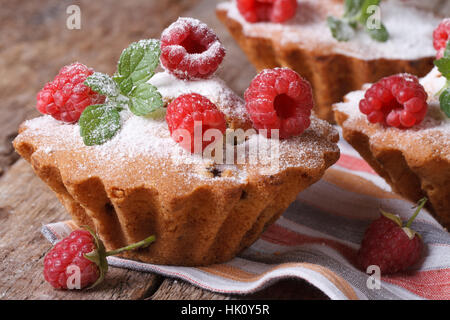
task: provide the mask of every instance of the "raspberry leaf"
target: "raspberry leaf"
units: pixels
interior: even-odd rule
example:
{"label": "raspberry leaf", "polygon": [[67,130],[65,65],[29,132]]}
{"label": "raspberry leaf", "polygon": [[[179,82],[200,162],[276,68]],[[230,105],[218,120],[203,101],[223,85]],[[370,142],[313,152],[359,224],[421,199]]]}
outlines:
{"label": "raspberry leaf", "polygon": [[94,239],[95,243],[95,249],[92,251],[84,255],[85,258],[91,261],[97,265],[99,272],[99,276],[97,280],[90,286],[86,289],[90,289],[96,286],[103,281],[106,274],[108,270],[108,263],[106,259],[107,256],[105,247],[103,243],[92,229],[87,226],[82,227],[87,230],[91,234]]}
{"label": "raspberry leaf", "polygon": [[90,227],[86,226],[81,227],[85,229],[92,235],[95,243],[95,249],[92,251],[84,255],[85,258],[94,263],[98,266],[99,276],[95,283],[86,289],[90,289],[96,286],[103,281],[106,274],[108,270],[108,266],[107,257],[109,256],[116,255],[122,252],[147,247],[157,239],[154,235],[150,236],[143,240],[129,245],[112,251],[107,251],[102,241],[97,235]]}
{"label": "raspberry leaf", "polygon": [[396,223],[399,227],[402,227],[403,222],[402,222],[401,218],[397,215],[387,212],[381,209],[380,210],[381,214],[385,217],[391,220]]}
{"label": "raspberry leaf", "polygon": [[85,80],[84,84],[90,87],[94,91],[101,94],[106,96],[109,98],[116,98],[119,94],[119,90],[117,85],[109,75],[99,72],[95,72]]}
{"label": "raspberry leaf", "polygon": [[154,74],[154,72],[159,63],[160,52],[161,53],[159,40],[150,39],[148,40],[141,40],[132,44],[122,52],[119,61],[117,73],[114,75],[113,79],[118,85],[122,94],[127,96],[132,91],[133,87],[145,82],[151,78]]}
{"label": "raspberry leaf", "polygon": [[156,87],[148,83],[142,83],[135,87],[134,87],[130,93],[129,108],[132,113],[138,116],[146,116],[160,108],[164,105],[161,94],[158,92]]}
{"label": "raspberry leaf", "polygon": [[107,104],[100,105],[92,105],[87,107],[83,112],[79,120],[80,134],[83,139],[83,141],[87,146],[100,145],[111,139],[121,127],[119,110],[121,109],[116,106]]}
{"label": "raspberry leaf", "polygon": [[413,230],[407,227],[403,227],[402,229],[408,237],[410,241],[411,240],[417,235],[415,234],[420,235],[418,234]]}
{"label": "raspberry leaf", "polygon": [[327,18],[327,23],[331,31],[333,37],[339,41],[348,41],[354,35],[354,31],[351,25],[348,22],[331,16]]}

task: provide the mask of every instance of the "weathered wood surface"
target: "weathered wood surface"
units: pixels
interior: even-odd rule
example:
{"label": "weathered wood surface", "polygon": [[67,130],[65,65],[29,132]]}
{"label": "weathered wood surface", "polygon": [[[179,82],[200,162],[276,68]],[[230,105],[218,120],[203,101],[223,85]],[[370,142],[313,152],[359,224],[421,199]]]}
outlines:
{"label": "weathered wood surface", "polygon": [[218,0],[171,0],[143,1],[139,0],[77,1],[81,9],[81,30],[67,30],[66,25],[66,8],[73,2],[57,0],[37,1],[16,1],[0,0],[0,106],[2,114],[0,120],[0,299],[192,299],[287,298],[309,299],[326,298],[322,293],[304,282],[284,280],[261,292],[250,296],[226,296],[205,291],[182,281],[176,281],[152,274],[121,269],[111,268],[103,284],[91,291],[67,292],[53,290],[44,280],[42,274],[43,258],[51,246],[38,231],[43,224],[68,219],[68,215],[50,190],[35,176],[30,167],[24,160],[17,161],[18,157],[12,148],[11,142],[17,133],[17,128],[22,121],[39,115],[34,109],[35,96],[39,89],[57,73],[60,67],[74,61],[79,61],[102,72],[113,73],[122,49],[132,42],[144,38],[159,37],[161,31],[179,16],[191,16],[201,19],[214,28],[227,48],[227,56],[218,74],[236,91],[241,95],[256,72],[224,28],[215,18],[214,7]]}
{"label": "weathered wood surface", "polygon": [[39,231],[43,224],[68,219],[68,215],[47,186],[36,177],[28,164],[23,160],[19,160],[0,181],[0,276],[0,298],[5,299],[126,299],[141,298],[150,295],[161,282],[161,277],[148,273],[140,273],[123,269],[111,268],[106,280],[98,287],[89,291],[77,292],[54,291],[45,281],[42,275],[43,258],[51,246],[42,236]]}

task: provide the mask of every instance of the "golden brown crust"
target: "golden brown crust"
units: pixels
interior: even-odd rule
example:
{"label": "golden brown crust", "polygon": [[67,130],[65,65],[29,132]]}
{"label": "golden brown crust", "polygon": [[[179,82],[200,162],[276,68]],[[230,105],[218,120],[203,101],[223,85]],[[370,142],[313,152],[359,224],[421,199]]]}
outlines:
{"label": "golden brown crust", "polygon": [[[32,166],[37,175],[50,186],[77,225],[88,225],[96,230],[108,249],[114,249],[139,241],[154,233],[158,240],[148,248],[126,253],[127,257],[151,263],[192,266],[224,262],[235,256],[238,252],[252,244],[260,235],[266,226],[276,220],[295,198],[298,193],[321,178],[325,170],[339,159],[338,133],[331,125],[312,116],[311,125],[302,135],[274,143],[279,147],[279,167],[270,174],[262,174],[262,164],[246,162],[222,166],[207,158],[203,159],[185,152],[171,139],[165,120],[152,120],[134,116],[122,110],[122,128],[113,139],[100,146],[87,147],[81,141],[78,125],[62,124],[48,115],[25,122],[14,142],[14,147]],[[228,125],[246,129],[249,124],[242,101],[237,97],[227,95],[222,99],[217,99],[216,105],[229,118]],[[249,146],[262,136],[254,134],[245,141]],[[164,100],[170,99],[175,92],[165,90]]]}
{"label": "golden brown crust", "polygon": [[345,94],[351,91],[359,89],[364,83],[372,83],[387,75],[403,72],[423,76],[430,71],[433,65],[433,57],[428,57],[410,60],[386,59],[363,60],[354,57],[320,50],[312,50],[293,44],[281,45],[274,39],[246,35],[243,30],[243,26],[237,21],[230,17],[225,9],[219,7],[216,11],[217,16],[226,26],[254,66],[259,70],[278,67],[288,67],[296,71],[308,80],[312,85],[316,104],[315,109],[316,114],[321,118],[334,123],[334,118],[331,105],[336,102],[341,101]]}
{"label": "golden brown crust", "polygon": [[[369,124],[363,117],[357,120],[347,121],[349,115],[335,107],[334,112],[337,123],[342,127],[344,139],[350,143],[371,166],[381,176],[386,180],[395,192],[414,202],[427,195],[429,201],[429,209],[446,228],[450,228],[450,162],[448,158],[441,156],[441,152],[437,152],[428,140],[418,144],[412,143],[410,147],[405,149],[399,146],[404,145],[401,136],[395,136],[390,133],[377,129],[377,125]],[[377,134],[377,139],[372,138]],[[440,148],[446,148],[442,144]]]}
{"label": "golden brown crust", "polygon": [[106,186],[99,177],[93,176],[75,182],[66,171],[63,175],[64,166],[58,167],[53,157],[43,158],[34,152],[33,142],[26,139],[15,140],[14,145],[18,153],[31,163],[36,174],[49,185],[72,216],[77,225],[88,225],[97,231],[108,249],[115,249],[140,240],[151,234],[155,234],[158,240],[148,248],[124,254],[128,257],[151,263],[192,266],[224,262],[234,257],[238,252],[252,244],[259,236],[267,225],[275,221],[294,199],[299,192],[318,180],[326,169],[338,160],[339,155],[338,151],[325,153],[323,166],[310,171],[304,168],[289,168],[271,176],[251,176],[245,184],[229,184],[220,182],[220,178],[214,183],[196,188],[187,194],[164,199],[157,189],[148,187],[128,187],[124,185]]}

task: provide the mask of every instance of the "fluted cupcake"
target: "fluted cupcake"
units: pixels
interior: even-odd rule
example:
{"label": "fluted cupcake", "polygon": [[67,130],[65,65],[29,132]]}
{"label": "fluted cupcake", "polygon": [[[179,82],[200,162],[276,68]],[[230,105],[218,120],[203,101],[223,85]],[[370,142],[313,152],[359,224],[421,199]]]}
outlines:
{"label": "fluted cupcake", "polygon": [[[391,1],[383,1],[381,5],[382,21],[388,33],[381,38],[384,42],[377,41],[361,30],[349,31],[352,35],[347,37],[346,41],[339,41],[334,38],[327,23],[328,17],[342,17],[344,13],[343,1],[329,0],[297,0],[296,12],[291,18],[286,14],[287,20],[280,19],[280,8],[276,8],[278,16],[274,17],[269,5],[265,3],[265,10],[257,9],[259,1],[253,1],[253,6],[238,9],[237,2],[252,3],[252,1],[233,1],[219,4],[216,11],[218,17],[227,27],[249,59],[258,70],[283,66],[291,68],[304,76],[312,85],[316,102],[315,112],[320,118],[334,122],[331,105],[342,100],[343,96],[350,91],[357,90],[365,83],[371,83],[387,75],[404,72],[422,76],[431,70],[434,53],[431,37],[433,30],[439,23],[439,19],[432,13]],[[261,16],[260,21],[254,16],[242,13],[253,8]],[[291,2],[283,0],[273,2],[284,3]],[[292,6],[288,5],[286,10],[292,10]]]}
{"label": "fluted cupcake", "polygon": [[[243,139],[233,139],[230,145],[222,138],[214,140],[215,153],[209,157],[191,150],[189,145],[175,135],[176,129],[189,129],[194,120],[203,119],[203,127],[213,128],[226,139],[231,129],[246,130],[255,126],[253,113],[249,113],[246,103],[213,74],[221,60],[214,55],[222,52],[215,36],[204,24],[192,19],[181,19],[162,34],[161,43],[146,41],[135,43],[122,53],[118,70],[113,79],[80,67],[65,67],[64,74],[38,94],[38,108],[46,115],[24,122],[14,143],[15,148],[32,166],[38,176],[54,191],[77,225],[87,225],[96,230],[108,249],[119,248],[154,234],[157,240],[150,247],[123,254],[127,257],[153,263],[190,266],[217,263],[228,260],[253,243],[268,225],[276,220],[295,198],[298,192],[320,179],[326,169],[338,160],[339,154],[337,146],[338,134],[329,124],[312,116],[309,120],[309,109],[298,113],[306,121],[297,134],[280,140],[262,135],[255,130]],[[272,149],[277,151],[276,164],[249,160],[255,154],[255,146],[266,150],[265,159],[270,159]],[[287,87],[283,99],[297,99],[292,108],[303,108],[296,97],[302,95],[311,96],[309,91],[302,92],[293,85]],[[221,162],[217,150],[231,148],[234,162]],[[297,123],[279,115],[281,132],[296,129],[288,123]],[[166,71],[154,74],[155,56],[160,57]],[[235,161],[234,156],[238,147],[244,147],[244,161]],[[207,66],[187,63],[190,59],[207,62]],[[102,105],[85,107],[95,99],[96,103],[107,101]],[[80,108],[84,108],[79,120],[75,119]]]}

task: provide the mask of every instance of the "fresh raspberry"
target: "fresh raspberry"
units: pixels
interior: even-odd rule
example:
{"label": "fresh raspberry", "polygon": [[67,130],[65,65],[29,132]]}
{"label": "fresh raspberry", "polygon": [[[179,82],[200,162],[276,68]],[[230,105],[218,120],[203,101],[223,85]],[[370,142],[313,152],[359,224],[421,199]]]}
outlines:
{"label": "fresh raspberry", "polygon": [[91,105],[103,103],[105,101],[105,97],[95,92],[83,83],[87,77],[93,74],[93,70],[80,63],[75,63],[63,67],[53,81],[46,84],[37,95],[37,108],[41,113],[50,115],[56,119],[61,121],[70,123],[77,122],[85,108]]}
{"label": "fresh raspberry", "polygon": [[149,245],[155,239],[153,235],[142,241],[114,251],[106,252],[103,243],[95,234],[87,230],[79,229],[74,231],[68,236],[56,244],[46,255],[44,259],[44,279],[57,289],[68,289],[68,279],[71,284],[77,285],[77,281],[72,282],[75,272],[77,266],[78,268],[80,277],[79,287],[75,289],[81,289],[90,286],[94,286],[102,281],[108,268],[106,257],[123,251],[130,250]]}
{"label": "fresh raspberry", "polygon": [[417,233],[410,229],[410,225],[426,202],[426,199],[422,199],[415,213],[408,221],[405,227],[402,226],[402,222],[399,217],[389,213],[383,212],[380,218],[372,222],[366,231],[360,248],[357,257],[357,263],[361,270],[365,272],[369,266],[374,265],[378,266],[382,274],[390,274],[405,270],[420,260],[423,249],[423,244],[421,238]]}
{"label": "fresh raspberry", "polygon": [[286,21],[290,19],[295,15],[297,8],[297,0],[237,0],[237,7],[241,14],[247,21],[252,23],[259,22],[268,21],[276,23],[280,23]]}
{"label": "fresh raspberry", "polygon": [[403,129],[411,127],[422,122],[428,110],[427,95],[423,87],[415,76],[407,74],[399,74],[386,77],[371,86],[366,92],[364,97],[359,104],[359,108],[362,113],[367,115],[368,121],[372,123],[380,123]]}
{"label": "fresh raspberry", "polygon": [[210,77],[217,69],[221,63],[225,55],[225,49],[214,32],[205,24],[198,20],[190,18],[179,18],[176,22],[172,23],[168,28],[163,31],[161,38],[161,63],[166,70],[181,79],[202,79]]}
{"label": "fresh raspberry", "polygon": [[84,254],[91,252],[95,249],[94,238],[87,230],[75,230],[67,237],[55,245],[46,255],[44,261],[44,274],[45,280],[49,282],[54,288],[61,289],[67,289],[67,279],[72,275],[73,271],[67,273],[67,268],[72,265],[80,268],[80,289],[88,286],[96,282],[99,277],[100,273],[96,264],[84,257]]}
{"label": "fresh raspberry", "polygon": [[[217,129],[223,134],[226,129],[226,122],[223,114],[210,100],[203,96],[195,93],[181,95],[170,103],[167,108],[166,119],[167,124],[173,139],[185,149],[193,153],[198,153],[203,150],[208,145],[215,141],[210,141],[203,140],[204,133],[209,129]],[[195,132],[200,132],[201,137],[194,137],[194,130],[196,126],[201,126],[196,128]],[[197,148],[194,147],[197,142]],[[189,135],[190,139],[186,139]]]}
{"label": "fresh raspberry", "polygon": [[255,128],[259,130],[263,129],[267,129],[267,136],[270,137],[272,129],[279,129],[279,138],[283,139],[300,134],[309,127],[311,111],[314,105],[311,87],[309,83],[293,70],[286,68],[276,68],[274,69],[266,69],[259,73],[252,81],[245,93],[246,108],[249,114]]}
{"label": "fresh raspberry", "polygon": [[449,38],[450,32],[450,18],[447,18],[442,21],[434,31],[433,34],[433,45],[437,52],[437,59],[441,59],[444,54],[445,49]]}

